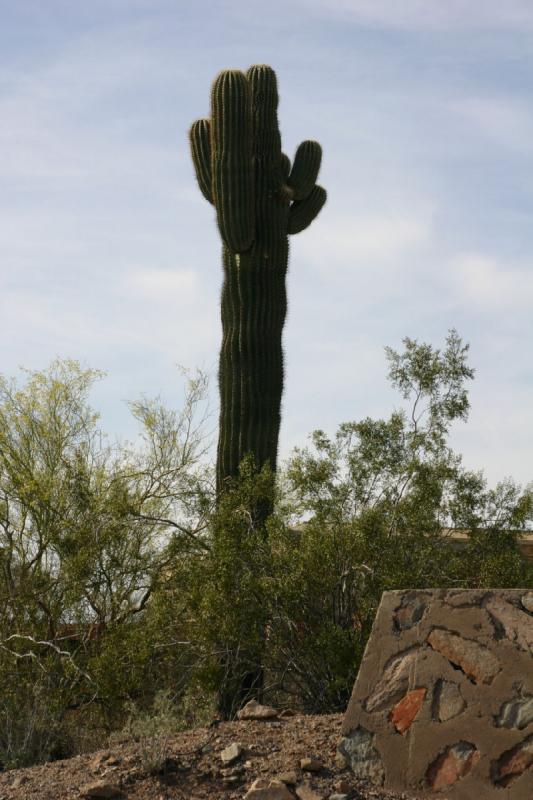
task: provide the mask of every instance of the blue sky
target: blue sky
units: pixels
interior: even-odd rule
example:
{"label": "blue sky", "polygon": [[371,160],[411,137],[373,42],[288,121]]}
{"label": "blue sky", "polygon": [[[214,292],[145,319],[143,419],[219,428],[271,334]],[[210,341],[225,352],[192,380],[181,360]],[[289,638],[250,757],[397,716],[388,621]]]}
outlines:
{"label": "blue sky", "polygon": [[220,241],[213,210],[196,186],[187,140],[190,123],[209,114],[210,85],[220,70],[267,62],[276,70],[280,94],[279,118],[284,150],[292,157],[300,140],[317,139],[324,150],[319,182],[328,190],[328,202],[309,230],[291,238],[287,285],[289,309],[284,335],[286,378],[279,452],[282,460],[317,427],[333,436],[340,422],[388,415],[401,401],[386,382],[385,345],[400,349],[404,335],[441,346],[451,326],[471,345],[470,362],[476,369],[469,422],[454,429],[452,443],[470,469],[484,469],[491,483],[510,475],[523,484],[533,479],[533,312],[533,4],[528,0],[271,0],[264,2],[185,0],[0,0],[0,308],[4,334],[0,343],[1,373],[14,377],[20,366],[42,370],[58,355],[108,372],[91,394],[108,434],[133,438],[137,430],[125,401],[160,394],[167,406],[182,408],[186,381],[175,365],[209,371],[214,454],[218,408],[216,373],[221,335],[219,297],[221,284]]}

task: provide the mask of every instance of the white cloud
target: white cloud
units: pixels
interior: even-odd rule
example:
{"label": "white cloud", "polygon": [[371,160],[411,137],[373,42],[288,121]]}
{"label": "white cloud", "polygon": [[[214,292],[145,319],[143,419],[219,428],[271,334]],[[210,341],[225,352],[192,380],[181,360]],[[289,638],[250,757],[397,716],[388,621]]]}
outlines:
{"label": "white cloud", "polygon": [[474,125],[476,138],[480,134],[505,148],[527,154],[533,153],[533,112],[530,105],[526,101],[516,97],[493,94],[479,94],[460,98],[450,102],[450,110]]}
{"label": "white cloud", "polygon": [[94,287],[76,288],[75,282],[68,286],[61,282],[51,285],[15,287],[4,285],[0,300],[0,309],[5,333],[0,348],[4,365],[12,362],[14,352],[19,354],[15,359],[17,363],[34,364],[36,360],[49,360],[54,355],[65,355],[82,360],[87,359],[95,366],[128,360],[162,359],[173,363],[177,360],[193,364],[199,362],[205,352],[216,352],[220,323],[214,297],[200,296],[199,276],[191,270],[144,269],[138,268],[129,273],[110,274],[95,291]]}
{"label": "white cloud", "polygon": [[23,332],[21,339],[38,347],[42,344],[57,353],[70,353],[74,358],[109,347],[111,341],[115,347],[136,347],[142,340],[142,328],[128,325],[125,319],[108,313],[101,307],[91,304],[90,308],[83,306],[83,301],[76,303],[75,307],[70,307],[61,293],[38,293],[27,289],[23,291],[14,290],[5,292],[2,299],[2,316],[6,329],[10,332]]}
{"label": "white cloud", "polygon": [[456,256],[451,263],[451,273],[458,301],[473,310],[482,312],[525,311],[533,306],[533,265],[521,266],[478,253],[464,253]]}
{"label": "white cloud", "polygon": [[507,477],[513,478],[524,485],[533,481],[531,454],[533,446],[533,431],[531,425],[531,413],[530,392],[528,388],[520,390],[515,384],[512,391],[506,390],[508,376],[499,367],[500,359],[510,358],[510,351],[501,353],[495,366],[494,374],[490,374],[488,369],[478,376],[470,393],[471,407],[467,424],[454,427],[450,442],[457,452],[463,453],[463,462],[466,468],[484,471],[491,486]]}
{"label": "white cloud", "polygon": [[[99,32],[78,33],[74,41],[63,42],[47,60],[3,77],[0,88],[0,175],[10,178],[53,181],[54,188],[64,186],[66,179],[76,179],[84,188],[117,176],[129,183],[140,177],[146,189],[153,174],[157,174],[160,186],[169,175],[169,165],[181,164],[189,157],[186,147],[180,146],[180,139],[186,143],[186,131],[176,131],[176,146],[172,150],[145,135],[153,124],[155,103],[151,95],[167,91],[170,78],[177,83],[188,80],[188,67],[168,64],[173,56],[167,47],[160,51],[133,26],[126,25]],[[144,101],[132,102],[132,90]],[[157,110],[164,120],[164,109]]]}
{"label": "white cloud", "polygon": [[332,268],[352,267],[354,263],[363,263],[367,265],[400,262],[405,255],[428,243],[431,237],[431,222],[428,217],[411,215],[389,214],[379,214],[363,215],[362,214],[347,215],[322,222],[315,232],[312,227],[297,245],[299,253],[318,268],[330,274]]}
{"label": "white cloud", "polygon": [[191,270],[167,269],[150,269],[142,268],[133,270],[125,275],[125,285],[136,295],[140,295],[162,303],[172,303],[181,302],[191,303],[197,301],[200,289],[198,272]]}
{"label": "white cloud", "polygon": [[529,0],[449,0],[379,0],[294,0],[297,5],[310,11],[321,12],[329,18],[337,17],[361,24],[368,24],[388,28],[416,29],[487,28],[507,28],[520,30],[533,27],[533,8]]}

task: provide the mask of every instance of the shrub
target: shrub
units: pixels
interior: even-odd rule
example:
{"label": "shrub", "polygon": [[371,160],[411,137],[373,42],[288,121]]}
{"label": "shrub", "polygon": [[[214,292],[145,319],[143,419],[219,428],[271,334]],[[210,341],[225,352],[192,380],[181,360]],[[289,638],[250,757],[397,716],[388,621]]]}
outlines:
{"label": "shrub", "polygon": [[134,701],[127,702],[125,708],[127,715],[126,723],[121,731],[111,733],[109,737],[110,745],[132,740],[139,744],[139,750],[142,768],[149,773],[154,774],[163,771],[170,753],[169,745],[170,737],[179,730],[179,723],[173,701],[168,690],[163,690],[156,693],[151,711],[142,711]]}

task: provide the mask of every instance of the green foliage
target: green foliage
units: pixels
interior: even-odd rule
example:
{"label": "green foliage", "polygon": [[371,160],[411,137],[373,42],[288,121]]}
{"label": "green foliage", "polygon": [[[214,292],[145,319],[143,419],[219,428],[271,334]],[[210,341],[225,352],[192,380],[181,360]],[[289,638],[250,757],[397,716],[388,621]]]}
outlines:
{"label": "green foliage", "polygon": [[[190,381],[183,413],[167,411],[158,400],[143,399],[130,405],[143,431],[136,445],[107,446],[86,397],[97,374],[71,362],[55,362],[48,372],[30,373],[24,387],[0,379],[0,765],[21,766],[68,754],[122,728],[128,717],[152,770],[163,764],[171,731],[207,723],[216,711],[230,718],[250,695],[250,675],[264,675],[265,700],[315,713],[344,710],[383,590],[404,588],[533,586],[533,570],[517,552],[517,536],[533,522],[533,492],[507,480],[490,489],[481,473],[467,471],[447,443],[451,424],[467,418],[468,402],[465,385],[473,374],[466,362],[467,349],[453,330],[442,352],[407,339],[401,355],[389,349],[390,378],[406,403],[387,419],[342,423],[333,440],[320,430],[311,434],[314,451],[297,449],[275,477],[268,462],[259,467],[249,453],[218,499],[214,469],[199,465],[203,439],[193,417],[206,387],[202,377]],[[466,532],[466,546],[458,551],[442,532],[450,527]]]}
{"label": "green foliage", "polygon": [[61,715],[64,699],[61,682],[51,664],[49,672],[38,673],[27,664],[12,664],[5,658],[0,658],[1,686],[2,690],[0,702],[0,765],[6,769],[28,766],[46,761],[61,751],[64,739],[61,727]]}
{"label": "green foliage", "polygon": [[[482,474],[466,471],[446,440],[452,421],[466,418],[469,404],[464,382],[474,376],[466,361],[467,348],[452,330],[443,352],[407,339],[402,355],[387,348],[391,380],[412,407],[394,411],[388,420],[366,420],[341,424],[333,442],[320,430],[311,435],[316,453],[297,449],[280,473],[278,510],[286,521],[311,517],[295,541],[282,526],[270,538],[278,561],[274,560],[276,602],[269,642],[270,669],[280,676],[280,689],[297,696],[307,710],[324,711],[345,707],[378,603],[384,590],[449,586],[531,586],[533,574],[517,550],[517,533],[531,524],[533,516],[533,492],[508,481],[490,490]],[[458,552],[441,532],[448,527],[468,530],[467,548]]]}
{"label": "green foliage", "polygon": [[189,574],[190,588],[190,609],[192,617],[191,637],[199,644],[202,654],[199,664],[198,677],[207,690],[218,690],[220,697],[219,710],[226,717],[232,716],[243,703],[242,688],[245,677],[263,664],[264,654],[264,633],[268,618],[268,592],[270,548],[267,532],[259,508],[272,501],[273,484],[270,466],[266,463],[258,473],[252,455],[243,458],[238,478],[232,479],[210,519],[211,548],[208,552],[192,564]]}
{"label": "green foliage", "polygon": [[126,705],[127,720],[122,730],[111,734],[109,738],[109,746],[126,741],[133,741],[138,743],[142,769],[149,774],[157,774],[164,771],[170,756],[170,740],[178,731],[183,730],[183,721],[169,690],[160,690],[155,695],[151,709],[143,710],[134,701],[129,701]]}
{"label": "green foliage", "polygon": [[[442,352],[407,339],[402,355],[389,349],[390,378],[411,408],[395,410],[388,420],[366,419],[340,425],[334,442],[319,430],[312,435],[315,452],[297,450],[277,476],[272,514],[264,527],[256,524],[250,511],[260,494],[267,494],[268,483],[255,480],[245,460],[241,466],[241,475],[213,523],[213,547],[190,584],[200,587],[194,613],[200,627],[193,637],[203,636],[206,657],[200,679],[211,689],[227,686],[230,714],[239,706],[238,680],[228,688],[228,662],[240,677],[253,665],[265,671],[267,694],[281,703],[295,704],[314,713],[344,709],[383,590],[431,587],[530,586],[532,574],[517,550],[516,533],[532,522],[532,493],[509,481],[489,490],[482,474],[464,470],[460,457],[449,448],[447,440],[452,422],[466,419],[469,403],[464,383],[474,376],[466,361],[467,349],[453,330]],[[457,527],[470,532],[465,550],[457,551],[442,530]],[[297,531],[292,526],[306,516],[311,518]]]}
{"label": "green foliage", "polygon": [[[213,477],[203,468],[195,471],[201,442],[193,423],[194,409],[206,390],[203,378],[191,381],[183,415],[167,414],[157,401],[141,401],[132,409],[144,427],[144,450],[108,447],[86,398],[99,372],[83,369],[74,361],[55,361],[48,371],[29,373],[24,386],[0,378],[0,697],[0,764],[15,766],[46,759],[57,753],[68,755],[75,743],[67,732],[73,713],[98,707],[102,724],[110,728],[120,719],[124,702],[156,684],[161,672],[169,671],[167,654],[176,638],[177,622],[155,602],[148,613],[147,602],[159,589],[165,569],[173,553],[200,549]],[[176,648],[172,667],[185,670],[180,691],[186,691],[187,657],[182,648]]]}
{"label": "green foliage", "polygon": [[267,669],[278,702],[294,704],[312,713],[343,708],[351,690],[346,679],[352,674],[364,646],[361,626],[366,620],[366,599],[361,591],[366,567],[360,561],[360,550],[357,539],[345,525],[326,529],[313,521],[299,534],[282,524],[272,525],[270,532],[273,565],[269,596],[271,613],[268,628],[267,653]]}

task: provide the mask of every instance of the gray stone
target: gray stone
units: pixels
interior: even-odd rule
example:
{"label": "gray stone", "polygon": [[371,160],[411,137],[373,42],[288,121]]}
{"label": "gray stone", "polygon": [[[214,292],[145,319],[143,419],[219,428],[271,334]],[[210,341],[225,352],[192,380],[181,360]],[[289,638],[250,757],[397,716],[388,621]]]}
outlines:
{"label": "gray stone", "polygon": [[234,742],[220,752],[220,757],[224,765],[230,765],[235,761],[241,756],[243,752],[243,748],[241,744]]}
{"label": "gray stone", "polygon": [[502,705],[499,713],[495,718],[495,725],[499,727],[522,729],[528,726],[533,720],[533,696],[529,695],[515,698],[506,702]]}
{"label": "gray stone", "polygon": [[264,720],[273,719],[278,716],[278,711],[272,707],[263,705],[252,699],[241,709],[237,713],[237,718],[244,720]]}
{"label": "gray stone", "polygon": [[397,630],[407,630],[411,628],[421,620],[427,607],[427,601],[426,603],[420,595],[406,596],[402,598],[402,602],[394,614],[394,625]]}
{"label": "gray stone", "polygon": [[375,786],[383,785],[385,774],[380,754],[374,745],[375,735],[359,725],[353,732],[342,738],[338,746],[338,752],[346,761],[352,770],[356,778],[360,780],[367,780]]}
{"label": "gray stone", "polygon": [[490,614],[502,627],[508,639],[516,644],[522,649],[530,652],[533,648],[533,618],[516,607],[512,604],[498,597],[489,599],[485,606]]}
{"label": "gray stone", "polygon": [[433,718],[441,722],[445,722],[455,717],[463,711],[466,706],[466,703],[457,684],[446,680],[438,679],[436,686],[433,704]]}
{"label": "gray stone", "polygon": [[417,646],[401,653],[393,657],[385,668],[382,677],[366,700],[365,707],[368,712],[380,711],[385,707],[404,696],[408,687],[410,673],[415,663],[418,651]]}
{"label": "gray stone", "polygon": [[524,608],[529,612],[533,613],[533,591],[529,591],[524,594],[521,598],[521,603]]}

